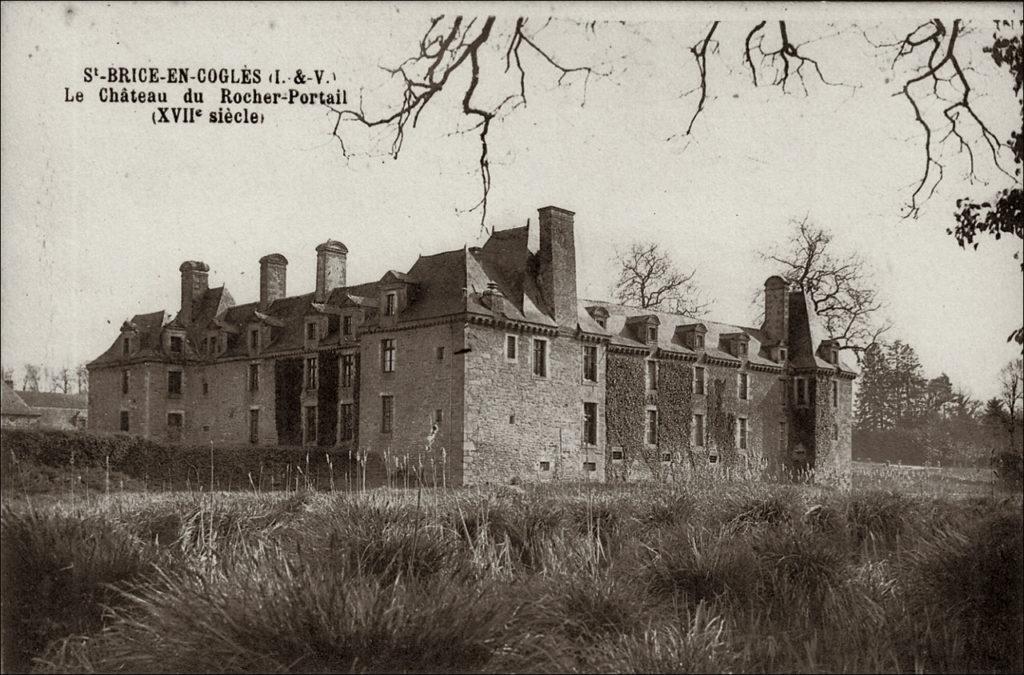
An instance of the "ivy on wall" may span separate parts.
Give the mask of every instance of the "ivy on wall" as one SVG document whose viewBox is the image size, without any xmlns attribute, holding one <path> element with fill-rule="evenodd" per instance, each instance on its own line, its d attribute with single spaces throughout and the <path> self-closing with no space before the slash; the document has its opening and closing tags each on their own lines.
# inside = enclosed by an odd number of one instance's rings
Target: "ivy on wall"
<svg viewBox="0 0 1024 675">
<path fill-rule="evenodd" d="M 707 411 L 706 422 L 708 426 L 707 432 L 709 445 L 717 450 L 719 454 L 719 461 L 726 466 L 735 466 L 737 462 L 737 456 L 735 444 L 735 414 L 727 408 L 724 402 L 724 395 L 726 388 L 726 380 L 721 378 L 715 378 L 708 383 L 707 396 Z"/>
<path fill-rule="evenodd" d="M 644 362 L 642 358 L 628 355 L 609 353 L 607 357 L 606 374 L 606 410 L 608 455 L 606 463 L 606 472 L 613 480 L 624 480 L 631 464 L 643 461 L 644 446 L 645 400 L 645 381 Z M 622 464 L 613 464 L 610 453 L 613 446 L 620 446 L 624 452 Z"/>
<path fill-rule="evenodd" d="M 659 386 L 659 438 L 660 450 L 671 452 L 673 464 L 683 463 L 688 465 L 692 471 L 695 467 L 695 460 L 691 445 L 692 401 L 692 368 L 684 362 L 673 360 L 660 361 Z M 656 459 L 660 469 L 660 457 Z"/>
</svg>

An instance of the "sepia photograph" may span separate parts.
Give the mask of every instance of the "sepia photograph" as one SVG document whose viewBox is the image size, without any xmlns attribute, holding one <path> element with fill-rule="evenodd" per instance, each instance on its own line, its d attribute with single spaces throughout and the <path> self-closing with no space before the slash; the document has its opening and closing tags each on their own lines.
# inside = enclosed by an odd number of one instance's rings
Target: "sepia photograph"
<svg viewBox="0 0 1024 675">
<path fill-rule="evenodd" d="M 1020 3 L 564 2 L 75 2 L 0 2 L 0 356 L 3 378 L 0 418 L 0 672 L 384 672 L 734 672 L 1021 673 L 1024 669 L 1024 15 Z"/>
</svg>

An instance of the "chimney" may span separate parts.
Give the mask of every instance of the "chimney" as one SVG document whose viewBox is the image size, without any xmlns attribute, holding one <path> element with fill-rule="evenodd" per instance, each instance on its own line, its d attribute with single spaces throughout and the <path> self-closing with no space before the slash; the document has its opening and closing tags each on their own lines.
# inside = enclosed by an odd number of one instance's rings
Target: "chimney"
<svg viewBox="0 0 1024 675">
<path fill-rule="evenodd" d="M 179 316 L 183 324 L 187 326 L 191 324 L 196 303 L 201 299 L 208 287 L 208 278 L 209 266 L 202 261 L 184 261 L 179 268 L 181 275 L 181 307 Z"/>
<path fill-rule="evenodd" d="M 275 300 L 286 297 L 286 270 L 288 263 L 287 259 L 281 254 L 275 253 L 264 256 L 260 260 L 260 294 L 259 307 L 261 311 L 265 311 Z"/>
<path fill-rule="evenodd" d="M 504 314 L 504 296 L 495 282 L 488 282 L 487 287 L 483 294 L 483 304 L 492 310 L 495 315 L 500 315 Z"/>
<path fill-rule="evenodd" d="M 346 275 L 347 247 L 339 241 L 329 240 L 316 247 L 317 259 L 315 302 L 324 303 L 333 289 L 346 286 Z"/>
<path fill-rule="evenodd" d="M 576 264 L 574 234 L 574 213 L 558 207 L 548 206 L 539 209 L 539 248 L 538 252 L 539 270 L 539 283 L 542 299 L 558 325 L 575 329 L 578 321 L 577 307 Z"/>
<path fill-rule="evenodd" d="M 789 330 L 789 287 L 787 282 L 779 276 L 772 276 L 765 281 L 765 316 L 762 330 L 767 336 L 770 342 L 776 345 L 784 345 L 788 342 Z"/>
</svg>

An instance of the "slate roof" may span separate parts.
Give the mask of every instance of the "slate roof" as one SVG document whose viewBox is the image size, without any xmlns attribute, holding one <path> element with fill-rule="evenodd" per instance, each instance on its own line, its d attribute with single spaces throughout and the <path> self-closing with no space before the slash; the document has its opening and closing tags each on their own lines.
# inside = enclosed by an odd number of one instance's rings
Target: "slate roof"
<svg viewBox="0 0 1024 675">
<path fill-rule="evenodd" d="M 88 406 L 88 394 L 67 394 L 56 392 L 18 391 L 17 395 L 31 408 L 62 408 L 86 410 Z"/>
<path fill-rule="evenodd" d="M 39 417 L 40 413 L 32 409 L 19 395 L 10 384 L 5 381 L 0 390 L 0 415 L 4 416 L 25 417 Z"/>
</svg>

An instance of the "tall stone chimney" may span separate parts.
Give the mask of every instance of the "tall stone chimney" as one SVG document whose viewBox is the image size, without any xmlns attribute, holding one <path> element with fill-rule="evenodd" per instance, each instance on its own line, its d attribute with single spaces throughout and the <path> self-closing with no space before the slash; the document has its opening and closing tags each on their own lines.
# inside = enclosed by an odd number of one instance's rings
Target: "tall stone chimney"
<svg viewBox="0 0 1024 675">
<path fill-rule="evenodd" d="M 539 208 L 539 247 L 538 251 L 540 291 L 545 304 L 552 313 L 553 318 L 559 326 L 575 328 L 578 320 L 577 307 L 576 263 L 574 233 L 574 212 L 552 206 Z"/>
<path fill-rule="evenodd" d="M 788 342 L 790 317 L 789 302 L 789 284 L 779 276 L 772 276 L 765 281 L 765 316 L 762 330 L 770 341 L 778 345 L 784 345 Z"/>
<path fill-rule="evenodd" d="M 316 247 L 317 259 L 315 302 L 321 303 L 325 301 L 332 290 L 346 285 L 347 247 L 339 241 L 329 240 Z"/>
<path fill-rule="evenodd" d="M 208 278 L 209 266 L 202 261 L 184 261 L 179 268 L 181 275 L 181 307 L 179 316 L 183 324 L 187 326 L 192 323 L 195 306 L 208 288 Z"/>
<path fill-rule="evenodd" d="M 260 292 L 259 307 L 261 311 L 265 311 L 275 300 L 286 297 L 286 277 L 288 261 L 282 254 L 274 253 L 265 256 L 260 259 Z"/>
</svg>

